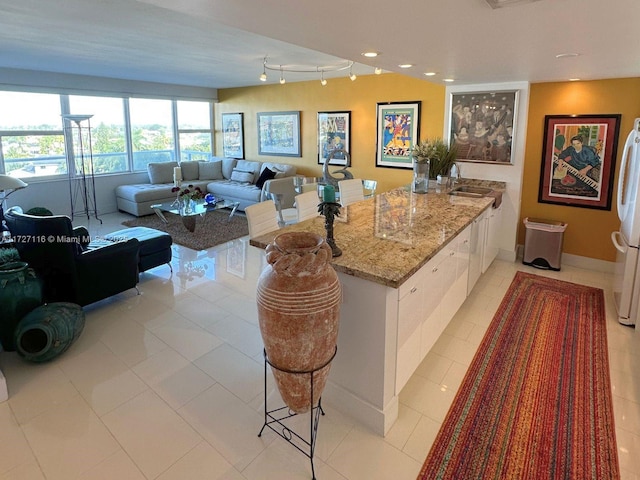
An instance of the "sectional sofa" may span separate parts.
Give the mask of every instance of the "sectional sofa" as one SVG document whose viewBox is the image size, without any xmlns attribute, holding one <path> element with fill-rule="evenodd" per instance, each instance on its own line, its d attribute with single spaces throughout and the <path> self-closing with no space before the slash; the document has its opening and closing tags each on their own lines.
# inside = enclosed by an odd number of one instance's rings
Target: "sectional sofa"
<svg viewBox="0 0 640 480">
<path fill-rule="evenodd" d="M 181 162 L 182 186 L 192 185 L 216 196 L 227 200 L 239 202 L 239 209 L 243 210 L 248 206 L 261 201 L 261 190 L 265 181 L 274 178 L 294 176 L 297 168 L 293 165 L 276 163 L 242 160 L 227 158 L 213 157 L 208 161 Z M 174 168 L 179 165 L 175 162 L 150 163 L 148 167 L 149 183 L 123 185 L 116 187 L 116 197 L 118 209 L 136 216 L 142 216 L 154 213 L 150 207 L 154 204 L 174 201 L 176 194 L 170 190 L 174 187 L 173 178 Z"/>
</svg>

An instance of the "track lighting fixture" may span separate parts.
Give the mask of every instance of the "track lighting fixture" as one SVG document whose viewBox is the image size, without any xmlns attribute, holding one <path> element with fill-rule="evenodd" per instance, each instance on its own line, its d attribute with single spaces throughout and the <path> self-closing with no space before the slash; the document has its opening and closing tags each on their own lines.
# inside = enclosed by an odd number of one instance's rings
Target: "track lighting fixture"
<svg viewBox="0 0 640 480">
<path fill-rule="evenodd" d="M 268 56 L 263 57 L 263 71 L 259 78 L 263 82 L 267 81 L 267 70 L 279 71 L 279 84 L 285 84 L 286 80 L 284 76 L 284 72 L 293 73 L 321 73 L 321 77 L 320 81 L 323 86 L 327 85 L 327 81 L 324 77 L 324 72 L 338 72 L 348 70 L 349 74 L 348 77 L 353 81 L 355 81 L 357 77 L 353 70 L 354 62 L 348 60 L 340 61 L 334 64 L 324 65 L 287 64 L 281 64 L 277 65 L 267 63 Z"/>
</svg>

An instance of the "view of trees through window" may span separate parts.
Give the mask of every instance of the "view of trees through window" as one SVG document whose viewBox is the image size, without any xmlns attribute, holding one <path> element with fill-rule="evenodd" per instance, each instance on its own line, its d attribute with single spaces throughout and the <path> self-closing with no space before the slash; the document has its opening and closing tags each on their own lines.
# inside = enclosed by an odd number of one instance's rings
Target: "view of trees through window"
<svg viewBox="0 0 640 480">
<path fill-rule="evenodd" d="M 66 175 L 78 152 L 77 123 L 62 120 L 62 114 L 86 114 L 92 117 L 81 123 L 82 128 L 90 126 L 91 150 L 95 175 L 145 170 L 148 163 L 181 160 L 206 160 L 212 153 L 212 136 L 211 103 L 206 101 L 184 101 L 132 98 L 64 95 L 0 91 L 0 171 L 18 177 Z M 85 139 L 85 158 L 89 147 Z"/>
</svg>

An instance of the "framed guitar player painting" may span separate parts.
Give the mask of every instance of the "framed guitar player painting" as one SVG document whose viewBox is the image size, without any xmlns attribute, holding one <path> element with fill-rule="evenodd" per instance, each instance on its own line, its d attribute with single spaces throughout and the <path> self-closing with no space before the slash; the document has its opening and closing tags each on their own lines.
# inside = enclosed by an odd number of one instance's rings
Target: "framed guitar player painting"
<svg viewBox="0 0 640 480">
<path fill-rule="evenodd" d="M 545 125 L 538 201 L 542 203 L 551 203 L 578 207 L 611 210 L 611 204 L 621 114 L 603 115 L 545 115 Z"/>
</svg>

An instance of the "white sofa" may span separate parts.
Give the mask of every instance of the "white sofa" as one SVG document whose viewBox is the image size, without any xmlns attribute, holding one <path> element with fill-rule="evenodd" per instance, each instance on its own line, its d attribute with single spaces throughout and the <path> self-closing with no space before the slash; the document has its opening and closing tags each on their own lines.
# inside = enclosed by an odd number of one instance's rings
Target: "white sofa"
<svg viewBox="0 0 640 480">
<path fill-rule="evenodd" d="M 223 199 L 239 202 L 239 209 L 243 210 L 248 206 L 261 201 L 261 190 L 265 181 L 274 178 L 294 176 L 297 168 L 293 165 L 275 163 L 232 159 L 228 158 L 213 157 L 208 161 L 181 162 L 182 186 L 192 185 Z M 179 165 L 175 162 L 148 164 L 149 183 L 121 185 L 116 188 L 116 199 L 118 209 L 136 216 L 152 215 L 151 205 L 159 203 L 172 202 L 177 195 L 172 191 L 174 167 Z"/>
</svg>

